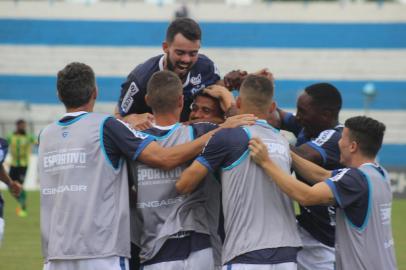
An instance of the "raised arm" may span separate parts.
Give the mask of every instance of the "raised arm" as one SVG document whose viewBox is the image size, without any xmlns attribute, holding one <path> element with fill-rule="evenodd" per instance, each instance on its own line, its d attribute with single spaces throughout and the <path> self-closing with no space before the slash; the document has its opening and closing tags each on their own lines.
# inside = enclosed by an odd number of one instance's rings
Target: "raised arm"
<svg viewBox="0 0 406 270">
<path fill-rule="evenodd" d="M 267 175 L 278 185 L 280 189 L 290 197 L 304 206 L 323 204 L 334 204 L 335 200 L 332 192 L 326 183 L 322 182 L 311 186 L 311 187 L 299 181 L 292 176 L 283 171 L 274 163 L 270 159 L 268 154 L 267 147 L 257 138 L 255 138 L 250 141 L 249 147 L 251 151 L 250 155 L 257 164 L 262 167 Z"/>
</svg>

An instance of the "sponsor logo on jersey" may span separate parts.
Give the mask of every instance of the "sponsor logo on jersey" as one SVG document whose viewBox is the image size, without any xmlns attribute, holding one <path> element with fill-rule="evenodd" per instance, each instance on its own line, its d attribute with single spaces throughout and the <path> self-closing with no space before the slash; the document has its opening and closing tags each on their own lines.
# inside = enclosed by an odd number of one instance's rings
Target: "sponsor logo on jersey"
<svg viewBox="0 0 406 270">
<path fill-rule="evenodd" d="M 165 207 L 179 203 L 183 201 L 185 197 L 186 196 L 182 195 L 174 198 L 170 198 L 165 200 L 155 201 L 150 201 L 137 203 L 137 208 L 152 208 Z"/>
<path fill-rule="evenodd" d="M 47 154 L 43 157 L 42 163 L 45 170 L 47 172 L 55 170 L 65 169 L 78 168 L 82 168 L 86 167 L 86 160 L 87 162 L 86 153 L 81 149 L 73 149 L 75 150 L 67 149 L 63 149 L 63 150 L 51 152 Z"/>
<path fill-rule="evenodd" d="M 321 132 L 319 136 L 315 139 L 311 141 L 318 146 L 321 146 L 329 140 L 336 131 L 332 130 L 327 130 L 322 132 Z"/>
<path fill-rule="evenodd" d="M 63 131 L 65 132 L 62 132 L 62 137 L 65 138 L 68 136 L 68 132 L 67 131 Z"/>
<path fill-rule="evenodd" d="M 138 180 L 139 185 L 146 185 L 153 184 L 149 182 L 151 181 L 149 180 L 164 180 L 165 182 L 169 182 L 166 180 L 171 180 L 176 181 L 180 176 L 182 172 L 182 168 L 178 167 L 172 170 L 166 171 L 159 169 L 155 168 L 151 168 L 144 166 L 140 165 L 138 168 Z"/>
<path fill-rule="evenodd" d="M 53 188 L 43 188 L 42 190 L 42 194 L 45 195 L 53 195 L 58 193 L 71 192 L 86 192 L 87 190 L 87 186 L 85 185 L 63 185 Z"/>
<path fill-rule="evenodd" d="M 139 91 L 139 89 L 135 83 L 136 82 L 132 82 L 127 90 L 127 91 L 121 103 L 121 110 L 126 113 L 128 112 L 132 105 L 134 101 L 133 96 L 137 94 Z"/>
<path fill-rule="evenodd" d="M 190 79 L 190 83 L 193 85 L 197 85 L 201 84 L 202 78 L 201 74 L 197 74 L 199 75 L 195 77 L 191 77 Z"/>
<path fill-rule="evenodd" d="M 214 73 L 220 77 L 221 77 L 219 69 L 218 69 L 217 65 L 214 64 Z"/>
<path fill-rule="evenodd" d="M 384 203 L 386 204 L 381 204 L 379 208 L 380 212 L 381 220 L 383 225 L 390 225 L 391 221 L 391 203 Z"/>
<path fill-rule="evenodd" d="M 150 136 L 149 135 L 141 132 L 134 129 L 127 123 L 119 119 L 116 119 L 120 122 L 125 126 L 127 127 L 129 131 L 133 133 L 134 137 L 144 140 L 142 139 L 145 139 Z"/>
<path fill-rule="evenodd" d="M 351 169 L 349 168 L 342 168 L 344 169 L 339 169 L 337 172 L 337 174 L 330 178 L 333 181 L 338 181 Z"/>
<path fill-rule="evenodd" d="M 286 144 L 282 144 L 277 142 L 273 140 L 267 139 L 263 139 L 264 144 L 267 146 L 268 151 L 269 155 L 274 157 L 277 156 L 282 159 L 285 161 L 283 162 L 290 162 L 290 154 L 288 146 Z"/>
</svg>

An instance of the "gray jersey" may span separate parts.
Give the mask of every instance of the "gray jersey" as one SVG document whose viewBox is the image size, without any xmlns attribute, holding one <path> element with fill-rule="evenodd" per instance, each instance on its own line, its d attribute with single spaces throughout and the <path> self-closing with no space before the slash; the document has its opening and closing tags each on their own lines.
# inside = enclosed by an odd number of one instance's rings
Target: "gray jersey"
<svg viewBox="0 0 406 270">
<path fill-rule="evenodd" d="M 186 164 L 179 166 L 174 169 L 167 171 L 149 167 L 144 164 L 133 162 L 130 166 L 136 166 L 138 187 L 137 192 L 137 208 L 135 212 L 135 223 L 138 227 L 132 227 L 135 232 L 132 236 L 132 241 L 141 248 L 140 255 L 141 264 L 153 258 L 159 251 L 166 240 L 179 232 L 192 231 L 209 234 L 205 203 L 206 199 L 205 193 L 202 185 L 190 195 L 182 195 L 177 193 L 175 185 L 182 172 L 186 168 Z M 170 147 L 192 141 L 192 128 L 188 126 L 177 124 L 164 137 L 156 137 L 158 143 L 165 147 Z M 182 237 L 185 235 L 179 235 L 176 237 Z"/>
<path fill-rule="evenodd" d="M 115 169 L 107 158 L 104 149 L 101 128 L 108 115 L 93 113 L 88 113 L 64 123 L 56 122 L 46 127 L 40 135 L 40 141 L 38 161 L 38 173 L 40 179 L 41 201 L 41 228 L 43 247 L 43 254 L 46 260 L 63 259 L 82 259 L 113 256 L 130 257 L 128 195 L 127 172 L 125 164 Z"/>
<path fill-rule="evenodd" d="M 334 177 L 329 181 L 336 199 L 340 207 L 337 209 L 336 224 L 336 263 L 337 269 L 393 270 L 397 268 L 395 259 L 394 244 L 391 227 L 391 215 L 392 195 L 389 176 L 382 168 L 371 164 L 364 164 L 359 168 L 361 177 L 358 177 L 350 171 L 346 171 Z M 347 203 L 349 197 L 348 192 L 343 192 L 343 190 L 356 190 L 357 184 L 361 181 L 365 183 L 363 191 L 358 192 L 358 199 Z M 353 224 L 355 215 L 360 216 L 364 216 L 361 223 Z M 363 205 L 364 213 L 360 214 L 359 209 L 361 204 L 365 201 Z M 347 186 L 339 182 L 347 182 Z"/>
<path fill-rule="evenodd" d="M 256 125 L 243 128 L 221 130 L 214 135 L 207 145 L 203 153 L 197 160 L 212 170 L 222 167 L 221 179 L 222 183 L 222 199 L 225 223 L 225 241 L 223 246 L 222 263 L 226 263 L 238 256 L 252 251 L 270 248 L 289 247 L 298 247 L 302 245 L 298 233 L 291 199 L 280 190 L 277 186 L 254 161 L 249 158 L 248 142 L 251 137 L 260 137 L 268 147 L 272 160 L 280 166 L 285 172 L 290 173 L 291 161 L 288 142 L 277 131 L 267 124 L 258 121 Z M 243 147 L 245 152 L 236 156 L 234 148 Z M 231 159 L 232 163 L 225 163 Z"/>
</svg>

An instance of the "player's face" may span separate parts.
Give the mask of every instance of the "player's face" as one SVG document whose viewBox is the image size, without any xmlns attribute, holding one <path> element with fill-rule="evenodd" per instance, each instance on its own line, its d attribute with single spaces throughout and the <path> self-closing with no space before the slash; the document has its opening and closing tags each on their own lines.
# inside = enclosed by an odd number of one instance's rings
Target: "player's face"
<svg viewBox="0 0 406 270">
<path fill-rule="evenodd" d="M 166 54 L 167 68 L 172 71 L 176 73 L 180 78 L 184 78 L 193 66 L 197 61 L 198 57 L 198 52 L 200 48 L 200 40 L 190 41 L 181 34 L 179 33 L 175 35 L 174 40 L 170 44 L 165 42 L 164 41 L 163 48 Z"/>
<path fill-rule="evenodd" d="M 222 117 L 221 114 L 220 109 L 218 105 L 213 99 L 207 97 L 201 96 L 197 96 L 191 106 L 190 120 L 201 119 L 208 119 L 213 118 Z"/>
<path fill-rule="evenodd" d="M 311 138 L 316 137 L 320 132 L 324 130 L 323 125 L 324 121 L 322 111 L 318 108 L 312 104 L 312 97 L 305 92 L 303 92 L 299 97 L 297 103 L 297 108 L 296 117 L 302 127 L 303 127 L 305 135 Z"/>
<path fill-rule="evenodd" d="M 338 143 L 340 151 L 340 163 L 344 165 L 349 165 L 350 163 L 350 148 L 352 144 L 348 128 L 344 128 L 342 134 L 342 136 Z"/>
</svg>

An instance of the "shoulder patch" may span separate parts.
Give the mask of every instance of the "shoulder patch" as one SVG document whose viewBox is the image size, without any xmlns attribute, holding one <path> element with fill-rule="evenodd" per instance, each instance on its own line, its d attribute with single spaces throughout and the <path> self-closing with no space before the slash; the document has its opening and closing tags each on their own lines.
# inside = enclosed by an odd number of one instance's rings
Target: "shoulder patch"
<svg viewBox="0 0 406 270">
<path fill-rule="evenodd" d="M 318 146 L 321 146 L 329 140 L 336 131 L 334 130 L 328 130 L 321 132 L 318 137 L 312 140 L 312 142 Z"/>
<path fill-rule="evenodd" d="M 147 139 L 145 138 L 149 137 L 149 135 L 142 132 L 136 130 L 131 127 L 130 126 L 129 124 L 119 119 L 116 120 L 118 121 L 124 125 L 130 132 L 132 132 L 135 137 L 141 139 Z"/>
<path fill-rule="evenodd" d="M 139 89 L 135 82 L 131 82 L 131 83 L 121 103 L 121 110 L 126 113 L 128 112 L 132 105 L 134 101 L 133 96 L 135 96 L 139 91 Z"/>
</svg>

